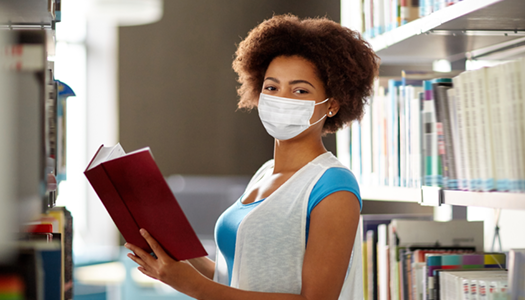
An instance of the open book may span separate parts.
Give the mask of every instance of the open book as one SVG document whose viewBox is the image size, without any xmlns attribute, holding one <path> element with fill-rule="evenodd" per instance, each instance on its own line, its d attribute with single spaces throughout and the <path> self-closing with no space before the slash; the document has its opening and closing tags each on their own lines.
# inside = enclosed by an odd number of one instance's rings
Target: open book
<svg viewBox="0 0 525 300">
<path fill-rule="evenodd" d="M 136 245 L 151 254 L 152 250 L 140 234 L 139 229 L 144 228 L 158 241 L 169 255 L 178 260 L 183 260 L 208 255 L 183 212 L 155 162 L 148 147 L 126 154 L 119 143 L 112 147 L 101 146 L 87 167 L 84 173 L 126 241 Z"/>
</svg>

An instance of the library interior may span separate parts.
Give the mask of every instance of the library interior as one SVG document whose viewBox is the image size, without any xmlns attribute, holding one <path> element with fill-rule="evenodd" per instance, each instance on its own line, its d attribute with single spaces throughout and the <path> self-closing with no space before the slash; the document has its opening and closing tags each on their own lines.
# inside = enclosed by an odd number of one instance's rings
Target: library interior
<svg viewBox="0 0 525 300">
<path fill-rule="evenodd" d="M 249 193 L 259 167 L 274 157 L 279 138 L 274 139 L 257 109 L 237 108 L 243 79 L 232 66 L 244 39 L 257 33 L 252 29 L 277 16 L 288 14 L 304 19 L 330 20 L 351 33 L 378 56 L 379 66 L 369 94 L 361 117 L 322 137 L 322 143 L 358 185 L 356 196 L 362 204 L 347 273 L 358 267 L 352 293 L 345 285 L 335 298 L 322 296 L 284 299 L 416 300 L 491 299 L 525 300 L 525 0 L 223 0 L 0 0 L 0 300 L 83 300 L 196 299 L 171 285 L 144 274 L 125 248 L 126 241 L 154 254 L 150 259 L 162 259 L 154 246 L 140 235 L 139 228 L 147 228 L 171 259 L 187 262 L 202 273 L 193 259 L 206 257 L 215 267 L 215 282 L 224 253 L 217 241 L 216 223 Z M 251 291 L 240 274 L 240 249 L 250 240 L 241 236 L 245 220 L 234 229 L 233 254 L 229 278 L 232 287 Z M 277 97 L 274 104 L 291 105 L 293 100 Z M 245 219 L 255 220 L 250 211 Z"/>
</svg>

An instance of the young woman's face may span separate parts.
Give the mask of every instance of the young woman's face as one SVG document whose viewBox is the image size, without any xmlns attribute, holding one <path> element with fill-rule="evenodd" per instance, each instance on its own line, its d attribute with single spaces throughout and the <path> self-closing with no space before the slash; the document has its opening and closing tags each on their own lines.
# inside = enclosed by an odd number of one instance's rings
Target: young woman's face
<svg viewBox="0 0 525 300">
<path fill-rule="evenodd" d="M 316 74 L 315 66 L 307 60 L 298 56 L 279 56 L 272 60 L 265 74 L 262 92 L 263 93 L 275 96 L 303 100 L 316 100 L 316 102 L 320 102 L 326 99 L 326 96 L 323 83 Z"/>
<path fill-rule="evenodd" d="M 280 97 L 302 100 L 313 100 L 317 103 L 324 101 L 327 97 L 325 91 L 323 83 L 317 75 L 315 66 L 307 60 L 298 56 L 279 56 L 272 60 L 268 67 L 264 77 L 262 93 Z M 317 106 L 310 121 L 311 124 L 322 118 L 327 112 L 328 102 Z"/>
</svg>

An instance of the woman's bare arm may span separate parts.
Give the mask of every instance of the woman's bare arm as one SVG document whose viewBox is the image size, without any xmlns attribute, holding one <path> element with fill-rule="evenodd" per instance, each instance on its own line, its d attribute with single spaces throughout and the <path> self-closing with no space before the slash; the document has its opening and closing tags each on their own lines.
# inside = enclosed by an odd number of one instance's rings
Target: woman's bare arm
<svg viewBox="0 0 525 300">
<path fill-rule="evenodd" d="M 206 277 L 210 279 L 213 279 L 215 268 L 215 262 L 210 259 L 207 257 L 198 257 L 200 258 L 189 259 L 188 262 L 196 269 L 202 274 Z"/>
</svg>

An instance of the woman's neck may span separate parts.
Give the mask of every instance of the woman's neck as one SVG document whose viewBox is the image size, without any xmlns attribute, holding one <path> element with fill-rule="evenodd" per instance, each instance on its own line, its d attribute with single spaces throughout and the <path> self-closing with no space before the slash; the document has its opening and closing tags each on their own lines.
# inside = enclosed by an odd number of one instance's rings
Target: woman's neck
<svg viewBox="0 0 525 300">
<path fill-rule="evenodd" d="M 320 155 L 327 152 L 327 151 L 323 144 L 321 137 L 317 139 L 303 139 L 288 141 L 275 140 L 274 151 L 274 173 L 296 172 L 308 163 Z"/>
</svg>

